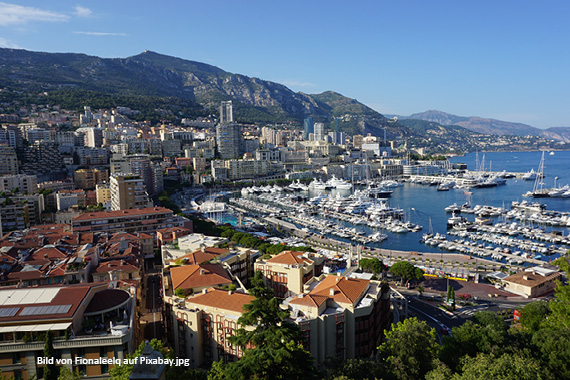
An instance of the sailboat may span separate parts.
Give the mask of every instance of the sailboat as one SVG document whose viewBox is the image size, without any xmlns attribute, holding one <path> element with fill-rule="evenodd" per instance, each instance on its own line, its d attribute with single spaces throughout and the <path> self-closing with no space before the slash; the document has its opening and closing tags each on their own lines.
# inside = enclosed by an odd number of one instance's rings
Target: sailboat
<svg viewBox="0 0 570 380">
<path fill-rule="evenodd" d="M 422 237 L 422 241 L 424 241 L 433 237 L 434 235 L 433 233 L 433 229 L 431 217 L 429 217 L 429 227 L 428 232 L 423 234 Z"/>
<path fill-rule="evenodd" d="M 543 188 L 544 184 L 543 180 L 544 174 L 543 176 L 544 166 L 545 153 L 543 150 L 538 170 L 536 173 L 535 183 L 534 184 L 533 189 L 530 195 L 535 198 L 540 198 L 549 197 L 549 190 Z"/>
</svg>

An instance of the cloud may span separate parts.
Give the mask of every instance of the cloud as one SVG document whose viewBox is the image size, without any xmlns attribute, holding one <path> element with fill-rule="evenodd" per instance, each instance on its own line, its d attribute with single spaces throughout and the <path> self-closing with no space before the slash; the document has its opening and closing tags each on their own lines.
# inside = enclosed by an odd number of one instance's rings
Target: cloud
<svg viewBox="0 0 570 380">
<path fill-rule="evenodd" d="M 105 32 L 92 32 L 78 31 L 74 31 L 73 34 L 77 34 L 95 36 L 127 36 L 129 35 L 125 33 Z"/>
<path fill-rule="evenodd" d="M 0 2 L 0 26 L 6 26 L 24 24 L 32 21 L 55 22 L 64 22 L 69 20 L 69 16 L 63 14 L 36 8 Z"/>
<path fill-rule="evenodd" d="M 4 38 L 0 37 L 0 47 L 4 48 L 21 49 L 21 47 L 14 43 Z"/>
<path fill-rule="evenodd" d="M 89 8 L 83 7 L 78 5 L 74 7 L 75 11 L 75 15 L 82 17 L 87 17 L 91 15 L 92 13 L 92 12 Z"/>
</svg>

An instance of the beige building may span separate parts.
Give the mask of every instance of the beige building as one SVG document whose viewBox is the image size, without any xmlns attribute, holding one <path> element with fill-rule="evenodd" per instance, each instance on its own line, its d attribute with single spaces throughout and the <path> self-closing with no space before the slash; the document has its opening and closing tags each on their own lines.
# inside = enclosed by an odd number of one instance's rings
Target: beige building
<svg viewBox="0 0 570 380">
<path fill-rule="evenodd" d="M 99 203 L 109 207 L 106 209 L 111 209 L 111 197 L 110 184 L 108 183 L 100 183 L 96 185 L 96 196 L 98 205 Z"/>
<path fill-rule="evenodd" d="M 291 312 L 291 318 L 299 325 L 303 339 L 303 344 L 316 360 L 318 364 L 322 364 L 329 357 L 344 360 L 351 358 L 362 358 L 371 357 L 379 343 L 384 330 L 388 328 L 390 323 L 390 305 L 389 290 L 387 286 L 383 287 L 379 281 L 372 281 L 360 279 L 323 275 L 308 282 L 305 286 L 305 293 L 301 293 L 287 303 Z"/>
<path fill-rule="evenodd" d="M 167 297 L 165 304 L 165 322 L 168 339 L 175 350 L 176 356 L 190 358 L 192 368 L 210 364 L 214 361 L 223 360 L 227 362 L 236 360 L 243 354 L 240 349 L 231 345 L 227 338 L 232 335 L 234 330 L 238 328 L 237 321 L 242 314 L 243 306 L 249 303 L 255 298 L 247 294 L 211 288 L 185 300 Z"/>
<path fill-rule="evenodd" d="M 184 226 L 184 220 L 179 217 L 175 216 L 171 210 L 161 207 L 150 207 L 152 208 L 132 209 L 113 211 L 90 212 L 79 215 L 72 220 L 72 227 L 74 232 L 106 232 L 110 233 L 121 232 L 126 232 L 130 233 L 141 232 L 147 233 L 154 235 L 157 230 L 174 226 Z"/>
<path fill-rule="evenodd" d="M 111 206 L 113 210 L 122 210 L 127 209 L 148 207 L 150 204 L 148 194 L 145 187 L 144 181 L 139 176 L 130 174 L 118 173 L 112 175 L 110 179 Z"/>
<path fill-rule="evenodd" d="M 255 269 L 262 272 L 267 286 L 273 289 L 276 297 L 283 298 L 301 293 L 303 293 L 305 284 L 314 277 L 318 277 L 322 272 L 324 258 L 319 254 L 291 251 L 285 251 L 269 259 L 258 259 L 255 263 Z"/>
<path fill-rule="evenodd" d="M 534 267 L 512 275 L 502 280 L 502 281 L 505 286 L 504 290 L 529 298 L 539 297 L 552 292 L 556 287 L 556 280 L 560 278 L 562 274 L 554 269 L 549 269 L 541 267 Z"/>
<path fill-rule="evenodd" d="M 74 181 L 77 188 L 84 189 L 92 189 L 96 188 L 96 185 L 109 180 L 109 173 L 108 169 L 98 169 L 94 168 L 92 169 L 79 169 L 74 172 Z"/>
</svg>

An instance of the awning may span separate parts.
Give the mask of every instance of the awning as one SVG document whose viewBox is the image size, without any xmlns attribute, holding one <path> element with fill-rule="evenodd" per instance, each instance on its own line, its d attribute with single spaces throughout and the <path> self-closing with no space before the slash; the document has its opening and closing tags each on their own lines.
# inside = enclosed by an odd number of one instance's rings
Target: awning
<svg viewBox="0 0 570 380">
<path fill-rule="evenodd" d="M 0 328 L 0 333 L 17 332 L 22 332 L 45 331 L 54 331 L 65 330 L 71 326 L 72 322 L 65 322 L 61 323 L 44 324 L 30 325 L 24 325 L 2 326 Z"/>
</svg>

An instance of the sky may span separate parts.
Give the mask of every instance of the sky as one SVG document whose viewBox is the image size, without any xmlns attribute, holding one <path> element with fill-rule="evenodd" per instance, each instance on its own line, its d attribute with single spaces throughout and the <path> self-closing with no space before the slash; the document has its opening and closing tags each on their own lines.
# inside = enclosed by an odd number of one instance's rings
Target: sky
<svg viewBox="0 0 570 380">
<path fill-rule="evenodd" d="M 189 0 L 120 0 L 74 1 L 52 0 L 23 0 L 0 3 L 0 46 L 34 51 L 83 53 L 108 58 L 129 57 L 147 50 L 213 65 L 230 72 L 282 83 L 295 91 L 314 94 L 330 90 L 355 99 L 384 114 L 408 115 L 429 110 L 438 110 L 461 116 L 477 116 L 527 124 L 540 128 L 570 125 L 570 3 L 566 0 L 533 1 L 485 0 L 474 1 L 442 0 L 369 0 L 356 1 L 324 0 L 253 1 Z"/>
</svg>

